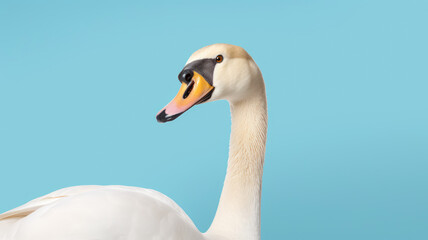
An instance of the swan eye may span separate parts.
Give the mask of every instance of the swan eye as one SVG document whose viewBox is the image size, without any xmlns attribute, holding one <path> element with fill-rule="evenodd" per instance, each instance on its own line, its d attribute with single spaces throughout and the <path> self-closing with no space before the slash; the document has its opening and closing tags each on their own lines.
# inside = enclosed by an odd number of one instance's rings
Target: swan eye
<svg viewBox="0 0 428 240">
<path fill-rule="evenodd" d="M 224 59 L 222 55 L 218 55 L 216 58 L 216 62 L 219 63 L 221 63 L 223 60 Z"/>
</svg>

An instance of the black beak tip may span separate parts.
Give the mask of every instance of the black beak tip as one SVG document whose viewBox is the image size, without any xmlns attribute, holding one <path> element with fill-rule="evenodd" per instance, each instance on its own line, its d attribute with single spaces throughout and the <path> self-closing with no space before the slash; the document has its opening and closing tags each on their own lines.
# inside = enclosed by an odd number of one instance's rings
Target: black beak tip
<svg viewBox="0 0 428 240">
<path fill-rule="evenodd" d="M 165 111 L 166 110 L 162 110 L 156 117 L 157 122 L 162 123 L 163 123 L 174 120 L 179 117 L 182 113 L 177 114 L 170 116 L 167 115 Z"/>
<path fill-rule="evenodd" d="M 163 123 L 167 122 L 167 118 L 166 115 L 165 110 L 162 110 L 156 117 L 157 122 L 162 123 Z"/>
</svg>

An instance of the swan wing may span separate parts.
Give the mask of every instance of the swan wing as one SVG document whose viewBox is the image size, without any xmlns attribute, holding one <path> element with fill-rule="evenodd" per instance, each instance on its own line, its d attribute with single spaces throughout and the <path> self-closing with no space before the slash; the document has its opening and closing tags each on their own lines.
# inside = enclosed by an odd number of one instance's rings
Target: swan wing
<svg viewBox="0 0 428 240">
<path fill-rule="evenodd" d="M 0 215 L 0 220 L 11 218 L 21 218 L 26 216 L 32 213 L 38 209 L 42 207 L 53 203 L 61 199 L 79 194 L 101 188 L 104 186 L 90 185 L 86 185 L 84 186 L 76 186 L 60 189 L 58 190 L 38 198 L 34 199 L 30 201 L 25 204 L 8 211 Z"/>
<path fill-rule="evenodd" d="M 134 187 L 120 186 L 81 186 L 62 189 L 34 200 L 22 206 L 0 215 L 5 221 L 9 218 L 20 218 L 9 227 L 6 239 L 15 240 L 37 239 L 52 240 L 86 240 L 93 239 L 114 240 L 121 239 L 125 240 L 166 239 L 201 240 L 203 236 L 190 219 L 176 203 L 164 195 L 154 190 Z"/>
</svg>

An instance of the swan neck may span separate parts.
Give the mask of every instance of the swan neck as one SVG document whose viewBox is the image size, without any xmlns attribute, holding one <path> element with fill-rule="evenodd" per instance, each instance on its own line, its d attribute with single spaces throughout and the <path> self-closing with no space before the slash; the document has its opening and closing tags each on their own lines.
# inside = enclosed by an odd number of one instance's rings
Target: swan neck
<svg viewBox="0 0 428 240">
<path fill-rule="evenodd" d="M 244 240 L 260 240 L 260 207 L 263 167 L 264 160 L 267 128 L 267 107 L 264 87 L 259 93 L 243 101 L 230 103 L 232 121 L 230 141 L 229 157 L 227 171 L 224 185 L 216 215 L 212 224 L 207 233 L 220 236 L 225 239 Z"/>
</svg>

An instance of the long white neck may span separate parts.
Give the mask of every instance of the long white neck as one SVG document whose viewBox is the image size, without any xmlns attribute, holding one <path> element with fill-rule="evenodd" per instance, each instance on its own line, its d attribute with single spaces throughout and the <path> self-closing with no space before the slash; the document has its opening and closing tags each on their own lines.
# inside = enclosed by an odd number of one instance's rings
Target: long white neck
<svg viewBox="0 0 428 240">
<path fill-rule="evenodd" d="M 265 151 L 267 127 L 267 106 L 264 86 L 261 86 L 252 96 L 243 101 L 230 103 L 232 121 L 229 156 L 227 172 L 218 208 L 212 224 L 206 234 L 208 239 L 258 240 L 260 239 L 260 209 L 263 167 Z"/>
</svg>

